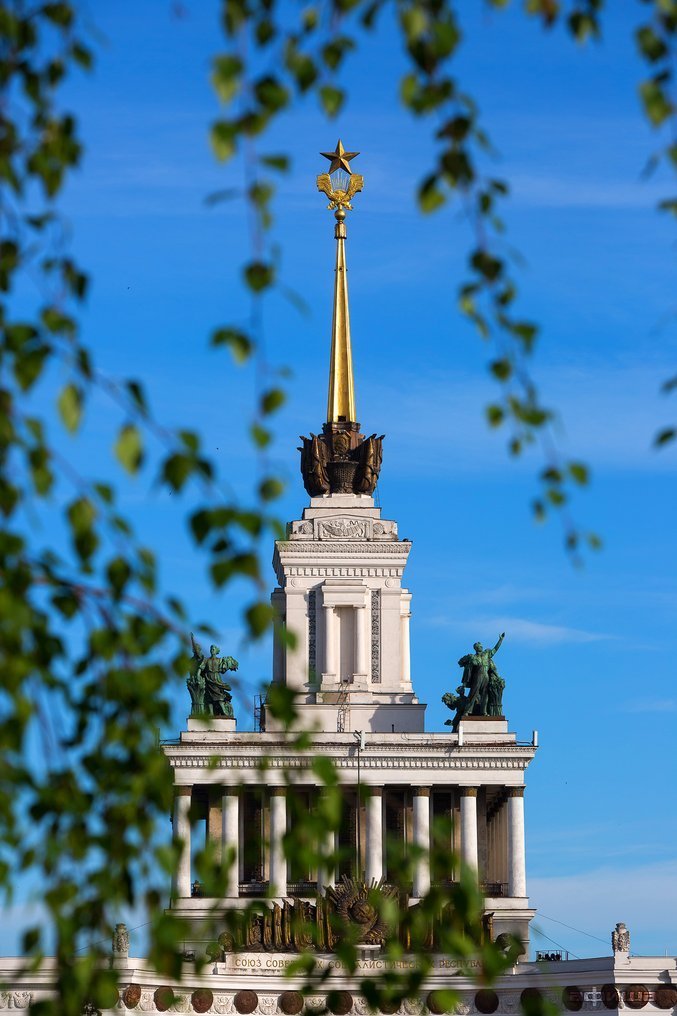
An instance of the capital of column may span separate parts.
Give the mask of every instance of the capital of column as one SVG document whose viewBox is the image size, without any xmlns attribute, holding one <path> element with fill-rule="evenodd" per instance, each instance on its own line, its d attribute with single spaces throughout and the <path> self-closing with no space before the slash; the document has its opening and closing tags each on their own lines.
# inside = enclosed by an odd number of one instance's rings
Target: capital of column
<svg viewBox="0 0 677 1016">
<path fill-rule="evenodd" d="M 429 798 L 431 794 L 431 787 L 414 787 L 413 792 L 415 796 Z"/>
<path fill-rule="evenodd" d="M 478 794 L 478 787 L 464 787 L 466 786 L 460 788 L 462 796 L 476 798 Z"/>
<path fill-rule="evenodd" d="M 287 791 L 286 787 L 277 786 L 269 787 L 269 793 L 271 797 L 286 797 Z"/>
<path fill-rule="evenodd" d="M 507 789 L 507 796 L 515 798 L 524 798 L 525 788 L 524 786 L 519 786 L 517 787 L 511 787 Z"/>
<path fill-rule="evenodd" d="M 383 788 L 380 786 L 376 786 L 366 785 L 364 788 L 366 792 L 369 796 L 376 797 L 381 797 L 383 793 Z"/>
<path fill-rule="evenodd" d="M 181 796 L 188 797 L 192 795 L 192 786 L 187 786 L 183 785 L 179 786 L 177 784 L 174 788 L 174 792 L 176 796 Z"/>
</svg>

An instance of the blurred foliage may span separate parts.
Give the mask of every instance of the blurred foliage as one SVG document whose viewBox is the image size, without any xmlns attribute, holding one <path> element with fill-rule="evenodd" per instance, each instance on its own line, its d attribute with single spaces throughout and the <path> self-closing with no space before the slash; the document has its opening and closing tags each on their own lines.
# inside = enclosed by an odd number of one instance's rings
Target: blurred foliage
<svg viewBox="0 0 677 1016">
<path fill-rule="evenodd" d="M 0 216 L 0 565 L 3 581 L 0 590 L 0 889 L 7 904 L 18 882 L 35 885 L 42 912 L 22 943 L 27 967 L 38 966 L 47 946 L 56 953 L 56 998 L 34 1011 L 79 1015 L 85 1003 L 104 1004 L 116 975 L 106 964 L 112 928 L 125 908 L 145 909 L 150 923 L 149 959 L 163 974 L 181 976 L 183 925 L 163 912 L 165 887 L 176 864 L 178 845 L 168 847 L 156 832 L 172 808 L 172 779 L 157 743 L 157 731 L 167 728 L 172 693 L 188 672 L 187 631 L 198 628 L 176 596 L 159 595 L 156 554 L 138 541 L 111 483 L 80 475 L 61 452 L 35 394 L 55 364 L 61 382 L 55 406 L 66 433 L 77 435 L 95 388 L 113 401 L 119 415 L 111 455 L 125 473 L 142 475 L 186 502 L 188 528 L 215 589 L 244 578 L 253 591 L 243 613 L 245 628 L 256 639 L 274 623 L 260 569 L 259 545 L 281 532 L 268 507 L 283 489 L 266 458 L 275 415 L 286 397 L 278 384 L 262 382 L 250 434 L 260 462 L 258 489 L 246 505 L 225 493 L 196 431 L 167 428 L 155 417 L 140 379 L 111 380 L 99 371 L 78 325 L 78 307 L 87 296 L 88 276 L 68 253 L 67 233 L 58 213 L 58 198 L 83 153 L 75 114 L 61 108 L 61 86 L 73 73 L 89 71 L 95 56 L 77 3 L 0 0 Z M 417 191 L 421 211 L 429 214 L 454 202 L 467 214 L 472 239 L 458 295 L 460 308 L 492 348 L 489 365 L 500 395 L 486 410 L 490 426 L 508 429 L 511 454 L 541 441 L 546 459 L 535 514 L 560 509 L 570 550 L 597 538 L 580 532 L 566 514 L 571 488 L 588 483 L 586 465 L 562 459 L 552 438 L 553 409 L 543 404 L 527 367 L 538 338 L 538 326 L 517 310 L 517 285 L 506 250 L 501 212 L 510 187 L 481 169 L 491 148 L 477 104 L 452 71 L 462 36 L 459 8 L 449 0 L 395 0 L 395 9 L 408 64 L 399 86 L 400 102 L 416 117 L 428 117 L 436 144 L 436 160 Z M 257 150 L 270 124 L 303 96 L 313 95 L 330 119 L 346 101 L 340 74 L 351 52 L 375 39 L 385 0 L 332 0 L 281 9 L 275 0 L 222 0 L 223 49 L 213 60 L 212 81 L 224 111 L 210 129 L 214 153 L 221 161 L 242 154 L 253 231 L 241 278 L 252 303 L 251 327 L 225 322 L 215 327 L 210 342 L 229 351 L 236 366 L 262 354 L 257 334 L 260 302 L 278 283 L 277 262 L 268 241 L 278 174 L 289 172 L 289 154 Z M 646 119 L 667 140 L 652 163 L 677 167 L 677 147 L 673 140 L 677 0 L 646 0 L 646 22 L 636 34 L 643 77 L 639 89 Z M 447 950 L 459 958 L 480 951 L 483 983 L 499 973 L 503 960 L 478 935 L 479 902 L 466 880 L 455 891 Z M 526 0 L 525 15 L 582 43 L 602 35 L 603 0 Z M 319 759 L 318 774 L 327 785 L 327 811 L 295 822 L 286 850 L 306 857 L 315 851 L 317 827 L 336 821 L 337 776 Z M 421 949 L 419 973 L 403 981 L 389 975 L 361 986 L 370 1002 L 417 992 L 427 959 Z M 42 545 L 32 514 L 38 500 L 63 517 L 69 546 Z M 195 862 L 217 896 L 223 872 L 207 849 Z M 293 727 L 293 703 L 279 696 L 268 706 Z M 676 427 L 665 427 L 655 440 L 662 447 L 675 440 Z M 424 905 L 432 915 L 443 901 L 433 893 Z M 33 312 L 25 313 L 27 286 L 34 286 Z M 677 198 L 662 202 L 662 211 L 675 215 Z"/>
</svg>

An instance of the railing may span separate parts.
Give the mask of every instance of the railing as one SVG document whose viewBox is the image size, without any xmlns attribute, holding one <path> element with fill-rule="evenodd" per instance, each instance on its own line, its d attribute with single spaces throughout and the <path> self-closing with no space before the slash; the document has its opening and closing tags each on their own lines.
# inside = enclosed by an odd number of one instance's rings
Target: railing
<svg viewBox="0 0 677 1016">
<path fill-rule="evenodd" d="M 309 897 L 317 895 L 318 886 L 317 881 L 303 881 L 288 882 L 287 887 L 287 895 L 290 897 Z"/>
<path fill-rule="evenodd" d="M 288 882 L 286 895 L 294 898 L 315 896 L 318 889 L 317 881 L 305 881 Z M 257 880 L 239 883 L 239 896 L 244 897 L 263 897 L 267 895 L 269 890 L 269 882 Z M 485 897 L 495 898 L 506 897 L 508 893 L 508 883 L 484 882 L 479 886 Z M 444 888 L 450 889 L 459 884 L 453 879 L 436 880 L 431 883 L 432 887 L 437 889 Z M 203 884 L 196 880 L 191 884 L 191 898 L 203 898 Z M 542 959 L 561 959 L 561 953 L 543 953 Z M 412 886 L 402 888 L 411 892 Z"/>
<path fill-rule="evenodd" d="M 508 884 L 499 882 L 483 882 L 480 886 L 482 892 L 485 897 L 495 898 L 500 897 L 506 897 L 508 894 Z"/>
<path fill-rule="evenodd" d="M 267 895 L 269 888 L 269 882 L 267 881 L 255 881 L 239 883 L 239 895 L 242 897 L 262 897 Z"/>
<path fill-rule="evenodd" d="M 560 950 L 553 950 L 549 951 L 536 951 L 536 961 L 551 962 L 558 962 L 563 960 L 563 952 Z"/>
</svg>

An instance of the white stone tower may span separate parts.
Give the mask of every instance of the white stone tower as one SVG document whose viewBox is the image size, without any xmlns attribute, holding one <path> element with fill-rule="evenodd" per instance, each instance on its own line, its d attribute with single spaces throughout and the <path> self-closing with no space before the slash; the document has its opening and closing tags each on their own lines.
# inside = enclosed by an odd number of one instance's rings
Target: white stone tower
<svg viewBox="0 0 677 1016">
<path fill-rule="evenodd" d="M 178 743 L 163 748 L 175 772 L 174 834 L 184 845 L 173 888 L 172 911 L 195 919 L 195 939 L 199 942 L 199 917 L 214 906 L 240 906 L 257 895 L 273 906 L 290 899 L 314 900 L 345 874 L 368 882 L 393 879 L 385 840 L 422 848 L 410 886 L 400 887 L 414 905 L 435 882 L 450 884 L 459 878 L 458 858 L 474 872 L 485 897 L 486 919 L 493 935 L 515 933 L 527 944 L 531 911 L 526 888 L 523 793 L 525 771 L 536 751 L 535 744 L 519 744 L 502 716 L 471 716 L 461 720 L 456 732 L 425 733 L 424 712 L 412 685 L 409 634 L 411 596 L 402 582 L 411 544 L 399 539 L 396 522 L 382 518 L 373 496 L 381 465 L 382 437 L 362 435 L 356 418 L 345 251 L 345 220 L 351 197 L 362 188 L 362 178 L 349 171 L 352 157 L 338 142 L 329 173 L 317 178 L 335 213 L 336 268 L 327 418 L 320 434 L 302 438 L 301 469 L 310 504 L 275 545 L 273 562 L 278 584 L 271 597 L 282 625 L 296 635 L 293 649 L 280 636 L 275 639 L 272 681 L 296 690 L 300 727 L 310 733 L 310 748 L 299 753 L 264 706 L 260 731 L 237 733 L 234 719 L 211 717 L 190 720 Z M 282 840 L 289 823 L 288 794 L 311 810 L 322 791 L 311 763 L 318 754 L 331 759 L 341 778 L 345 819 L 334 840 L 344 867 L 336 871 L 301 870 L 283 854 Z M 209 837 L 236 857 L 224 900 L 205 899 L 191 869 L 191 837 L 199 833 Z M 431 829 L 435 819 L 446 819 L 449 855 L 442 865 L 430 863 Z"/>
</svg>

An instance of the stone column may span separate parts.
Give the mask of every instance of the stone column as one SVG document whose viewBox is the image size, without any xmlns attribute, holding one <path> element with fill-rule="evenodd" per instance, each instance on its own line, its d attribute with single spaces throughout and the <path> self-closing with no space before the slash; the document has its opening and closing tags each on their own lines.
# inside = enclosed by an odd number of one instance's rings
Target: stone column
<svg viewBox="0 0 677 1016">
<path fill-rule="evenodd" d="M 239 893 L 240 861 L 239 854 L 240 827 L 239 814 L 239 795 L 236 788 L 225 788 L 222 799 L 222 860 L 227 866 L 224 889 L 224 897 L 238 897 Z"/>
<path fill-rule="evenodd" d="M 287 867 L 283 847 L 283 838 L 286 833 L 286 787 L 273 787 L 270 791 L 270 834 L 269 857 L 269 884 L 271 896 L 287 897 Z"/>
<path fill-rule="evenodd" d="M 413 897 L 424 897 L 430 888 L 430 787 L 415 787 L 413 794 L 413 844 L 423 853 L 415 861 L 413 876 Z"/>
<path fill-rule="evenodd" d="M 411 682 L 410 647 L 410 623 L 411 613 L 410 608 L 411 598 L 411 594 L 403 591 L 401 599 L 401 683 L 409 688 Z"/>
<path fill-rule="evenodd" d="M 500 848 L 501 864 L 501 882 L 507 882 L 508 878 L 507 874 L 508 868 L 507 845 L 507 805 L 505 799 L 501 807 L 500 816 L 501 825 L 500 826 L 501 844 Z"/>
<path fill-rule="evenodd" d="M 173 898 L 191 898 L 191 837 L 190 812 L 192 797 L 192 787 L 188 786 L 175 786 L 173 822 L 173 839 L 175 844 L 181 843 L 180 852 L 173 880 L 172 893 Z"/>
<path fill-rule="evenodd" d="M 326 866 L 320 865 L 317 872 L 317 890 L 321 893 L 324 887 L 334 885 L 336 881 L 336 874 L 333 865 L 327 862 Z M 323 856 L 334 855 L 336 849 L 335 840 L 335 832 L 331 830 L 324 834 L 324 842 L 320 845 Z"/>
<path fill-rule="evenodd" d="M 497 881 L 495 873 L 494 833 L 495 831 L 495 814 L 491 818 L 487 817 L 487 881 Z"/>
<path fill-rule="evenodd" d="M 508 896 L 513 897 L 527 897 L 526 880 L 525 847 L 524 816 L 524 787 L 511 787 L 508 792 L 508 856 L 509 860 L 508 871 Z"/>
<path fill-rule="evenodd" d="M 383 829 L 382 812 L 383 808 L 382 791 L 381 787 L 372 787 L 366 802 L 366 882 L 369 883 L 373 879 L 379 881 L 383 876 Z"/>
<path fill-rule="evenodd" d="M 324 629 L 325 640 L 324 647 L 324 672 L 323 676 L 334 680 L 338 680 L 337 669 L 337 658 L 338 618 L 336 614 L 334 606 L 324 604 L 324 618 L 325 622 Z"/>
<path fill-rule="evenodd" d="M 281 637 L 281 632 L 277 624 L 275 625 L 273 633 L 273 682 L 283 683 L 286 675 L 285 661 L 286 655 L 286 647 Z M 281 588 L 276 587 L 271 595 L 271 605 L 280 624 L 284 623 L 285 619 L 285 614 L 286 598 L 284 592 Z"/>
<path fill-rule="evenodd" d="M 461 861 L 468 867 L 477 872 L 478 865 L 477 803 L 477 787 L 461 787 Z"/>
<path fill-rule="evenodd" d="M 213 852 L 213 857 L 215 864 L 220 864 L 222 856 L 222 806 L 221 797 L 218 787 L 210 787 L 209 792 L 207 811 L 207 839 L 210 847 Z"/>
<path fill-rule="evenodd" d="M 366 680 L 367 674 L 367 646 L 368 642 L 367 637 L 367 613 L 365 608 L 365 604 L 359 604 L 354 607 L 355 613 L 355 670 L 354 679 L 361 678 Z"/>
</svg>

